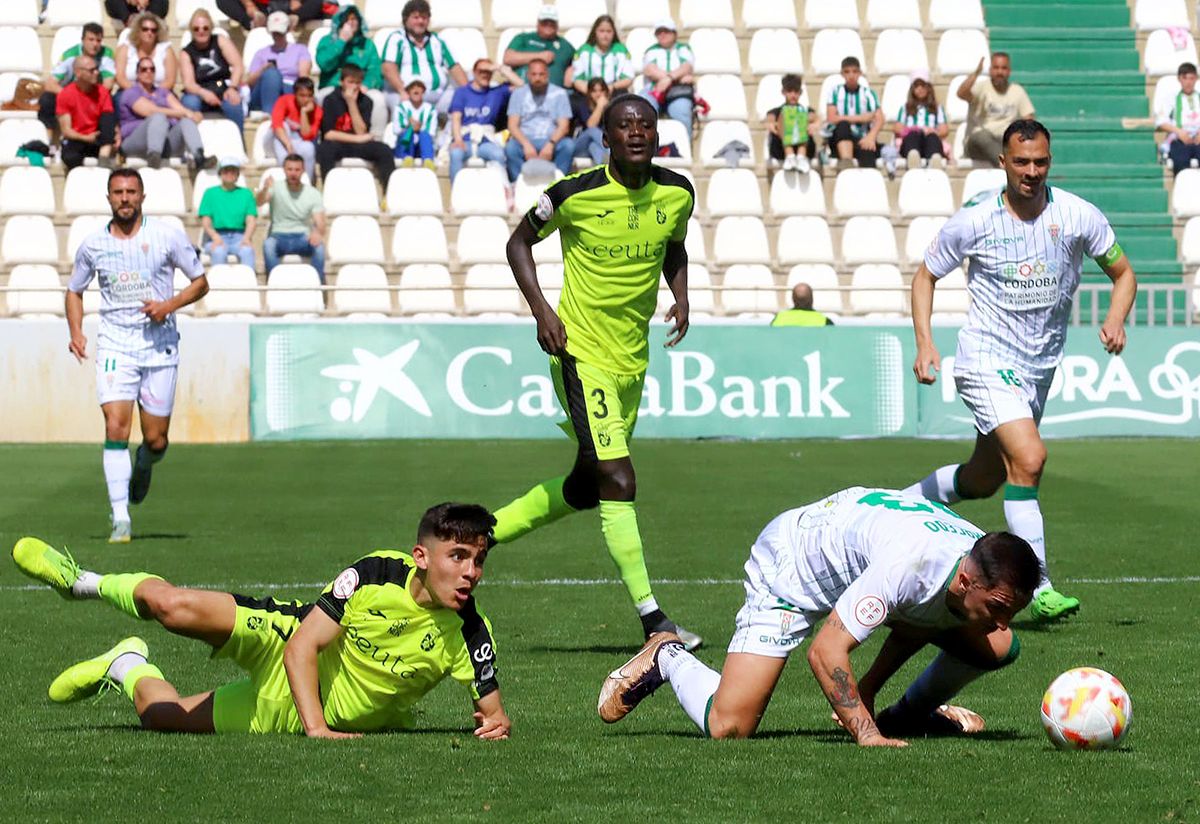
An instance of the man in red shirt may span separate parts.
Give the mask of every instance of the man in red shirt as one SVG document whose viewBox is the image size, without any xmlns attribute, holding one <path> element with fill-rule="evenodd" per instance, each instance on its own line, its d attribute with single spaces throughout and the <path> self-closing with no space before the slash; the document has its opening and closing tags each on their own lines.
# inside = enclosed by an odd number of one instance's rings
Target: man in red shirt
<svg viewBox="0 0 1200 824">
<path fill-rule="evenodd" d="M 273 148 L 278 162 L 282 165 L 288 155 L 296 154 L 302 157 L 310 180 L 315 180 L 314 172 L 316 145 L 320 131 L 323 109 L 315 103 L 313 80 L 302 76 L 296 80 L 293 93 L 280 96 L 271 114 L 274 135 Z"/>
<path fill-rule="evenodd" d="M 121 143 L 113 101 L 108 89 L 99 83 L 98 62 L 92 57 L 81 53 L 73 63 L 74 81 L 66 85 L 58 95 L 55 109 L 62 137 L 61 159 L 68 170 L 81 165 L 86 157 L 98 157 L 102 166 L 112 167 L 114 156 Z"/>
</svg>

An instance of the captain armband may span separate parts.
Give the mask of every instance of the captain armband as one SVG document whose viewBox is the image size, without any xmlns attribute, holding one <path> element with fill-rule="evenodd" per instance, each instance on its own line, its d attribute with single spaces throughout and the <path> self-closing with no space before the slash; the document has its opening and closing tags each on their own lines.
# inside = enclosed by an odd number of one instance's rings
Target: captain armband
<svg viewBox="0 0 1200 824">
<path fill-rule="evenodd" d="M 1123 250 L 1118 242 L 1114 241 L 1111 247 L 1102 255 L 1096 258 L 1097 263 L 1103 266 L 1113 266 L 1124 254 Z"/>
</svg>

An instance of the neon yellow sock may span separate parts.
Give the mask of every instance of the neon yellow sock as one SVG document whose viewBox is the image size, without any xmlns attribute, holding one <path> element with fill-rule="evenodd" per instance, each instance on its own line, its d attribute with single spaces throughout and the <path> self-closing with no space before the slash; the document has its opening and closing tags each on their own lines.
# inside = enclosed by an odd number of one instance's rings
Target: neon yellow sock
<svg viewBox="0 0 1200 824">
<path fill-rule="evenodd" d="M 124 574 L 108 574 L 101 577 L 98 586 L 99 594 L 101 598 L 129 616 L 140 619 L 146 619 L 138 611 L 134 596 L 134 592 L 137 586 L 145 580 L 154 579 L 161 580 L 161 576 L 145 573 L 128 573 Z"/>
<path fill-rule="evenodd" d="M 166 680 L 163 674 L 159 668 L 153 664 L 145 663 L 134 667 L 126 674 L 122 684 L 122 689 L 127 698 L 133 703 L 134 697 L 134 691 L 137 684 L 140 680 L 146 677 L 156 678 L 162 680 Z"/>
<path fill-rule="evenodd" d="M 638 528 L 634 502 L 601 500 L 599 504 L 602 529 L 609 553 L 617 567 L 635 606 L 651 600 L 653 596 L 644 559 L 642 542 Z"/>
<path fill-rule="evenodd" d="M 505 543 L 518 539 L 531 531 L 577 511 L 565 501 L 563 494 L 564 476 L 541 482 L 520 497 L 494 512 L 497 522 L 493 532 L 497 543 Z"/>
</svg>

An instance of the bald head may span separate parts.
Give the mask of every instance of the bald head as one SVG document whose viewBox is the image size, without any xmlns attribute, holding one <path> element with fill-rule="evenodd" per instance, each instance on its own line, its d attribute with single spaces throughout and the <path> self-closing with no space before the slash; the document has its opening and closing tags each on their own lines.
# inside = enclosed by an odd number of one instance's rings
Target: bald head
<svg viewBox="0 0 1200 824">
<path fill-rule="evenodd" d="M 792 292 L 793 308 L 801 310 L 813 310 L 813 292 L 811 287 L 806 283 L 801 282 L 796 284 L 793 288 Z"/>
</svg>

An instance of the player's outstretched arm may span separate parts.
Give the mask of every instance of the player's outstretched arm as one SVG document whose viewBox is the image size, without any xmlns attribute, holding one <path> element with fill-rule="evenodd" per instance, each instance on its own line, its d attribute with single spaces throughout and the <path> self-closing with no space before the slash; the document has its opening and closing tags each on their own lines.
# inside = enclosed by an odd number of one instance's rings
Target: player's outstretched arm
<svg viewBox="0 0 1200 824">
<path fill-rule="evenodd" d="M 859 643 L 846 629 L 835 610 L 830 615 L 814 639 L 808 651 L 808 662 L 822 690 L 844 728 L 852 734 L 858 744 L 864 746 L 905 747 L 907 742 L 886 738 L 879 732 L 872 714 L 862 699 L 850 663 L 849 654 Z"/>
<path fill-rule="evenodd" d="M 667 312 L 666 319 L 673 322 L 665 347 L 670 348 L 678 344 L 686 335 L 689 329 L 689 316 L 690 310 L 687 289 L 687 274 L 688 260 L 685 244 L 681 241 L 669 241 L 664 259 L 663 274 L 674 299 L 674 304 Z"/>
<path fill-rule="evenodd" d="M 941 367 L 940 355 L 932 340 L 931 317 L 933 297 L 936 280 L 927 267 L 922 262 L 913 278 L 911 289 L 911 308 L 917 351 L 917 355 L 913 370 L 918 381 L 923 384 L 933 384 Z"/>
<path fill-rule="evenodd" d="M 497 689 L 474 701 L 475 712 L 473 716 L 476 726 L 474 734 L 477 738 L 485 740 L 506 740 L 510 734 L 512 724 L 503 707 L 499 689 Z"/>
<path fill-rule="evenodd" d="M 322 738 L 350 738 L 361 737 L 356 733 L 347 733 L 331 730 L 325 721 L 319 693 L 318 653 L 338 637 L 341 632 L 341 626 L 320 608 L 311 610 L 286 644 L 284 655 L 284 665 L 292 695 L 306 736 Z"/>
<path fill-rule="evenodd" d="M 1118 245 L 1114 243 L 1114 248 L 1120 255 L 1110 262 L 1104 257 L 1097 261 L 1113 284 L 1110 306 L 1104 322 L 1099 332 L 1099 338 L 1106 351 L 1111 354 L 1121 354 L 1126 344 L 1125 322 L 1133 305 L 1137 289 L 1137 282 L 1135 274 L 1129 261 Z"/>
<path fill-rule="evenodd" d="M 566 330 L 553 308 L 548 303 L 538 283 L 532 252 L 533 245 L 539 241 L 537 232 L 527 219 L 522 219 L 511 236 L 506 247 L 506 256 L 518 286 L 530 307 L 537 324 L 537 338 L 542 349 L 550 355 L 563 355 L 566 351 Z"/>
</svg>

